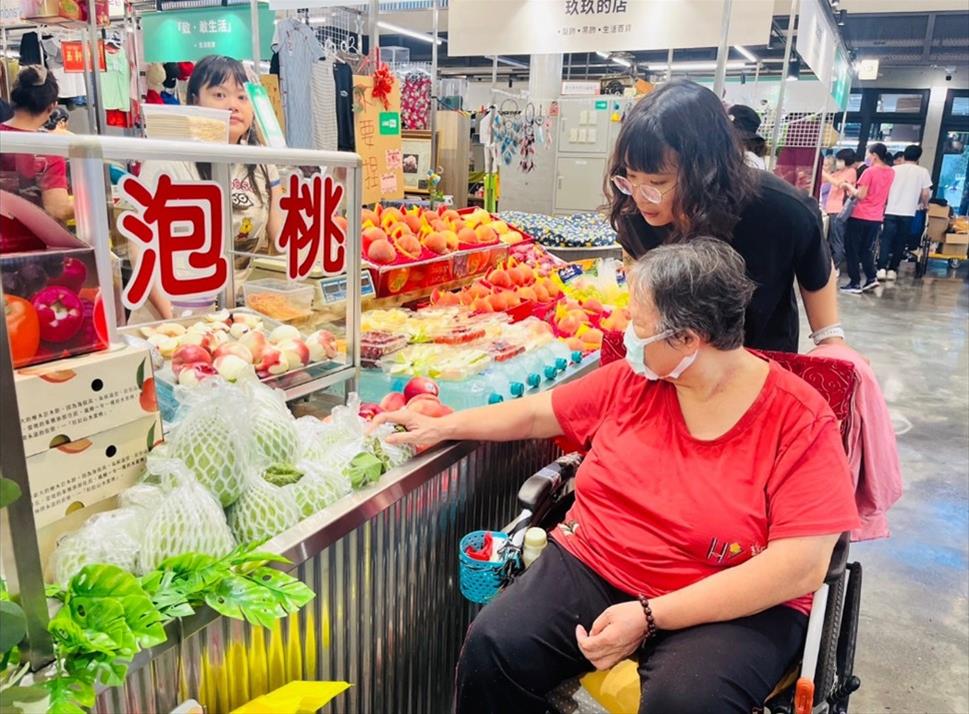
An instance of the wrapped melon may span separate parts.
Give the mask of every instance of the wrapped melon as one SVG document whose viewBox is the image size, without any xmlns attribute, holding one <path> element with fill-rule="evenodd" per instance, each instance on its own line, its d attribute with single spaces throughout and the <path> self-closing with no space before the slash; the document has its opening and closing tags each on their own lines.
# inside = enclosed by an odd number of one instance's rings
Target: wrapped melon
<svg viewBox="0 0 969 714">
<path fill-rule="evenodd" d="M 287 487 L 292 493 L 300 510 L 301 516 L 305 518 L 317 512 L 330 505 L 351 491 L 349 480 L 344 475 L 341 470 L 310 462 L 302 462 L 295 467 L 302 472 L 302 476 L 299 480 Z"/>
<path fill-rule="evenodd" d="M 247 402 L 245 396 L 237 389 L 218 380 L 208 380 L 186 394 L 187 400 L 180 412 L 180 418 L 171 435 L 169 453 L 174 457 L 182 460 L 202 486 L 215 496 L 224 507 L 232 504 L 243 491 L 244 475 L 249 465 L 250 436 L 251 432 L 247 418 Z"/>
<path fill-rule="evenodd" d="M 122 508 L 93 515 L 78 531 L 66 535 L 59 540 L 51 557 L 51 566 L 55 583 L 65 585 L 87 564 L 112 564 L 131 572 L 136 572 L 146 522 L 143 510 L 136 508 Z"/>
<path fill-rule="evenodd" d="M 299 442 L 294 418 L 287 407 L 281 393 L 258 383 L 245 385 L 251 397 L 248 399 L 250 429 L 253 436 L 254 458 L 257 463 L 293 463 L 297 460 Z"/>
<path fill-rule="evenodd" d="M 289 487 L 281 487 L 267 481 L 262 472 L 257 472 L 250 477 L 246 488 L 236 502 L 226 510 L 227 521 L 232 532 L 240 543 L 244 543 L 271 538 L 298 523 L 301 519 L 300 510 L 295 497 Z"/>
<path fill-rule="evenodd" d="M 189 552 L 198 552 L 221 557 L 236 545 L 226 521 L 225 515 L 217 499 L 195 479 L 183 462 L 173 459 L 168 461 L 156 461 L 151 465 L 166 492 L 165 496 L 158 506 L 150 511 L 145 531 L 139 563 L 139 572 L 146 572 L 155 568 L 167 558 Z"/>
</svg>

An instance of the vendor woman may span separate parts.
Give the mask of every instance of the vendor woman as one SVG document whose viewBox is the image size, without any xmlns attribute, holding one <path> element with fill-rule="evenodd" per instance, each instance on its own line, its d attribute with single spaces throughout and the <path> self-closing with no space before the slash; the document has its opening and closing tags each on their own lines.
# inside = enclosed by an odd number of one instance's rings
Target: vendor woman
<svg viewBox="0 0 969 714">
<path fill-rule="evenodd" d="M 624 121 L 610 163 L 605 190 L 610 199 L 611 220 L 624 250 L 635 259 L 658 246 L 702 235 L 724 239 L 745 259 L 747 271 L 756 288 L 746 316 L 744 344 L 756 348 L 793 352 L 798 350 L 798 311 L 793 286 L 797 281 L 815 342 L 841 341 L 844 336 L 839 324 L 836 280 L 816 200 L 770 173 L 747 167 L 742 147 L 720 100 L 709 90 L 688 80 L 673 80 L 646 96 L 631 109 Z"/>
<path fill-rule="evenodd" d="M 408 430 L 388 437 L 394 443 L 430 444 L 453 439 L 506 441 L 567 436 L 590 450 L 577 474 L 574 505 L 537 561 L 473 620 L 460 654 L 456 678 L 456 714 L 544 713 L 546 694 L 563 680 L 637 656 L 642 684 L 641 714 L 748 714 L 761 705 L 803 648 L 812 592 L 822 584 L 838 534 L 858 526 L 849 469 L 835 416 L 821 395 L 792 373 L 743 348 L 745 313 L 755 288 L 738 253 L 722 240 L 698 238 L 649 251 L 633 269 L 626 358 L 551 391 L 497 405 L 431 419 L 408 409 L 376 416 L 375 423 L 396 422 Z"/>
<path fill-rule="evenodd" d="M 278 170 L 272 165 L 239 165 L 233 166 L 231 176 L 232 206 L 232 230 L 235 240 L 234 250 L 247 253 L 264 252 L 281 229 L 281 216 L 279 205 L 281 190 Z M 245 88 L 248 76 L 242 63 L 229 57 L 210 55 L 197 62 L 188 83 L 187 96 L 189 104 L 208 108 L 230 110 L 229 141 L 234 144 L 259 144 L 254 127 L 254 112 Z M 156 184 L 159 174 L 166 173 L 176 181 L 212 180 L 212 167 L 211 163 L 176 161 L 146 161 L 139 177 L 148 186 Z M 146 305 L 131 316 L 130 322 L 137 323 L 160 319 L 167 319 L 211 307 L 211 300 L 170 302 L 155 286 Z M 247 256 L 236 257 L 236 286 L 241 285 L 248 274 L 251 261 Z"/>
</svg>

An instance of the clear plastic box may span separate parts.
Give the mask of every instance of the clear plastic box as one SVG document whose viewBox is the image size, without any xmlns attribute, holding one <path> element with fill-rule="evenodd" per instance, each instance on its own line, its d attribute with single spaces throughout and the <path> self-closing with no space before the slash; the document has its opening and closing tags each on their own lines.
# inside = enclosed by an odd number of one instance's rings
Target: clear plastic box
<svg viewBox="0 0 969 714">
<path fill-rule="evenodd" d="M 405 347 L 409 343 L 406 335 L 377 331 L 365 332 L 361 337 L 361 361 L 368 365 L 376 365 L 384 357 Z"/>
<path fill-rule="evenodd" d="M 285 322 L 304 318 L 311 314 L 315 288 L 311 285 L 274 278 L 266 278 L 258 280 L 246 282 L 243 287 L 245 302 L 248 307 L 271 318 Z"/>
</svg>

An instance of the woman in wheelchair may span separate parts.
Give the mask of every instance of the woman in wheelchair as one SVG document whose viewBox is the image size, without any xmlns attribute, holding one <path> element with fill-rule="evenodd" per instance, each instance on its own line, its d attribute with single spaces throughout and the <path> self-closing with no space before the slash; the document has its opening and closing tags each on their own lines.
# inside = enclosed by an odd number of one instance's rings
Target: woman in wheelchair
<svg viewBox="0 0 969 714">
<path fill-rule="evenodd" d="M 546 711 L 545 695 L 563 680 L 636 656 L 640 664 L 642 713 L 749 713 L 762 702 L 797 657 L 804 638 L 812 592 L 821 585 L 838 535 L 858 524 L 847 462 L 835 418 L 824 399 L 795 375 L 743 348 L 744 315 L 754 289 L 740 256 L 724 241 L 703 238 L 653 249 L 637 263 L 630 277 L 633 320 L 626 334 L 627 358 L 547 393 L 434 419 L 406 410 L 378 416 L 376 422 L 396 422 L 407 429 L 394 437 L 400 443 L 430 445 L 452 439 L 504 441 L 568 436 L 590 450 L 577 474 L 575 504 L 539 559 L 476 617 L 466 636 L 456 673 L 456 712 L 502 714 Z"/>
</svg>

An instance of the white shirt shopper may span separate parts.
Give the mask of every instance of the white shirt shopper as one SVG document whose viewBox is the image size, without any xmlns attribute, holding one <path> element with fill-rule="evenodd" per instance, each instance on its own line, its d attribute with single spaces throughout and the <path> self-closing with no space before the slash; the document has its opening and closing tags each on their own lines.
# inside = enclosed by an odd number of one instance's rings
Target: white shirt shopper
<svg viewBox="0 0 969 714">
<path fill-rule="evenodd" d="M 911 229 L 913 219 L 917 211 L 926 205 L 931 193 L 932 181 L 929 172 L 917 163 L 923 153 L 918 145 L 911 145 L 905 148 L 904 162 L 892 167 L 894 175 L 886 204 L 878 254 L 877 279 L 892 281 L 897 280 L 897 272 L 907 248 L 913 248 L 918 236 L 913 236 Z"/>
</svg>

